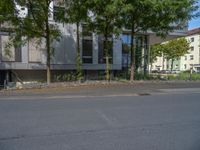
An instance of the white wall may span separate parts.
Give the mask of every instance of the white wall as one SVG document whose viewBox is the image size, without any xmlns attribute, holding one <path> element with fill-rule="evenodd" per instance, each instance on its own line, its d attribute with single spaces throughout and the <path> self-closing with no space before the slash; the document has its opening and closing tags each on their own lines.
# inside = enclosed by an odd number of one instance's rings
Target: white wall
<svg viewBox="0 0 200 150">
<path fill-rule="evenodd" d="M 200 46 L 199 48 L 200 44 L 200 34 L 194 34 L 196 35 L 187 36 L 186 38 L 190 43 L 190 47 L 194 47 L 194 48 L 193 52 L 191 49 L 187 52 L 190 52 L 182 57 L 181 58 L 181 66 L 180 70 L 182 71 L 189 70 L 191 66 L 191 65 L 200 64 Z M 194 38 L 194 42 L 191 42 L 191 38 Z M 193 56 L 193 60 L 190 59 L 191 54 Z M 185 67 L 186 64 L 186 69 Z M 186 58 L 188 59 L 185 59 Z"/>
<path fill-rule="evenodd" d="M 188 54 L 185 54 L 185 55 L 181 57 L 180 62 L 180 66 L 179 70 L 181 71 L 185 71 L 190 69 L 191 67 L 191 65 L 197 65 L 199 64 L 200 66 L 200 34 L 194 34 L 196 35 L 192 35 L 185 37 L 190 43 L 190 47 L 194 47 L 194 50 L 189 49 Z M 156 66 L 161 66 L 161 70 L 162 70 L 162 66 L 163 62 L 162 63 L 163 58 L 162 57 L 158 57 L 157 61 L 154 64 L 153 62 L 153 66 L 152 70 L 157 70 Z M 191 54 L 193 56 L 193 60 L 190 59 Z M 194 41 L 192 42 L 191 43 L 191 38 L 194 38 Z M 165 63 L 165 69 L 167 64 L 168 63 Z"/>
</svg>

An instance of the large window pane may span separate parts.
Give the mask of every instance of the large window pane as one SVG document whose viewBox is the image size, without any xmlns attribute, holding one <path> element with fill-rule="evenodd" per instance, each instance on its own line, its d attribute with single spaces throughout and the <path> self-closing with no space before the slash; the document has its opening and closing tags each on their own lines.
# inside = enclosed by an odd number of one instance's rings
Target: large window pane
<svg viewBox="0 0 200 150">
<path fill-rule="evenodd" d="M 7 46 L 9 42 L 9 36 L 1 36 L 0 41 L 1 39 L 1 50 L 2 56 L 1 57 L 2 61 L 15 61 L 15 48 L 13 46 L 7 47 Z"/>
<path fill-rule="evenodd" d="M 83 44 L 82 59 L 83 63 L 92 63 L 92 53 L 93 47 L 92 40 L 89 40 L 83 39 L 83 43 L 81 44 Z"/>
<path fill-rule="evenodd" d="M 64 7 L 56 6 L 54 6 L 53 14 L 55 22 L 56 21 L 60 21 L 65 14 L 64 9 Z"/>
<path fill-rule="evenodd" d="M 41 57 L 42 53 L 42 45 L 38 43 L 38 40 L 34 39 L 32 40 L 30 40 L 28 44 L 29 54 L 29 62 L 41 62 L 42 60 L 42 55 Z"/>
<path fill-rule="evenodd" d="M 122 37 L 122 66 L 126 68 L 128 68 L 130 65 L 131 57 L 130 59 L 130 55 L 131 53 L 130 54 L 131 49 L 130 51 L 131 43 L 131 35 L 129 34 L 123 34 Z"/>
<path fill-rule="evenodd" d="M 106 58 L 105 45 L 105 41 L 101 39 L 103 38 L 99 38 L 99 44 L 98 42 L 99 50 L 99 63 L 101 64 L 105 64 L 106 62 Z M 113 62 L 113 41 L 109 40 L 111 41 L 108 41 L 108 51 L 109 63 L 112 64 Z"/>
<path fill-rule="evenodd" d="M 83 63 L 87 63 L 92 64 L 93 62 L 93 56 L 92 58 L 93 52 L 93 43 L 92 32 L 90 32 L 87 25 L 83 24 L 82 25 L 82 38 L 83 36 L 82 45 L 82 61 Z"/>
<path fill-rule="evenodd" d="M 17 47 L 16 49 L 15 47 L 15 61 L 17 62 L 21 62 L 22 60 L 22 54 L 21 47 Z"/>
</svg>

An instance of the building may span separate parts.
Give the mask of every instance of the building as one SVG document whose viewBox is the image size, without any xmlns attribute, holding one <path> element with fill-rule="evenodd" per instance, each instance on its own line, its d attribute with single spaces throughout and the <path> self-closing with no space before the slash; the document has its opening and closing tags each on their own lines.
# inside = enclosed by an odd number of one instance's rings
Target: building
<svg viewBox="0 0 200 150">
<path fill-rule="evenodd" d="M 200 28 L 198 28 L 188 31 L 186 38 L 190 43 L 190 48 L 189 53 L 182 57 L 181 56 L 180 65 L 180 69 L 181 71 L 190 70 L 188 69 L 193 68 L 194 71 L 199 72 L 200 72 Z"/>
<path fill-rule="evenodd" d="M 8 55 L 5 46 L 9 39 L 9 34 L 2 29 L 9 24 L 1 24 L 0 27 L 0 84 L 2 85 L 5 80 L 12 82 L 23 81 L 46 81 L 46 53 L 45 48 L 43 43 L 38 47 L 37 40 L 33 40 L 20 47 L 11 47 Z M 68 72 L 76 70 L 76 26 L 73 24 L 65 24 L 57 23 L 62 33 L 62 37 L 60 41 L 53 43 L 54 49 L 54 54 L 51 61 L 52 79 L 58 75 L 67 73 Z M 103 37 L 94 33 L 89 33 L 80 37 L 81 48 L 82 68 L 84 72 L 88 78 L 92 78 L 98 76 L 99 73 L 104 71 L 106 67 L 105 62 L 105 55 L 103 51 Z M 110 52 L 110 67 L 112 72 L 119 71 L 129 66 L 130 58 L 130 52 L 126 50 L 130 43 L 130 31 L 126 30 L 118 37 L 112 37 L 112 48 Z M 137 59 L 141 60 L 137 67 L 139 71 L 140 70 L 148 69 L 147 65 L 148 63 L 149 45 L 158 42 L 163 41 L 152 32 L 147 32 L 149 33 L 138 34 L 137 38 L 135 41 L 138 52 Z M 182 30 L 178 30 L 168 36 L 167 39 L 178 37 L 185 35 L 186 29 Z M 18 6 L 18 10 L 19 9 L 23 11 L 19 14 L 23 17 L 24 15 L 25 17 L 28 10 L 25 8 Z M 55 23 L 53 14 L 49 21 Z M 55 9 L 56 5 L 52 3 L 51 7 Z M 84 29 L 84 25 L 80 29 L 82 32 Z"/>
<path fill-rule="evenodd" d="M 177 71 L 186 71 L 192 69 L 196 72 L 200 72 L 200 28 L 195 28 L 197 29 L 190 30 L 187 32 L 187 36 L 185 36 L 186 40 L 190 43 L 190 49 L 188 52 L 188 53 L 174 61 L 173 69 L 172 70 Z M 171 61 L 168 61 L 162 57 L 158 57 L 156 62 L 154 64 L 153 62 L 152 70 L 171 70 L 171 65 Z"/>
</svg>

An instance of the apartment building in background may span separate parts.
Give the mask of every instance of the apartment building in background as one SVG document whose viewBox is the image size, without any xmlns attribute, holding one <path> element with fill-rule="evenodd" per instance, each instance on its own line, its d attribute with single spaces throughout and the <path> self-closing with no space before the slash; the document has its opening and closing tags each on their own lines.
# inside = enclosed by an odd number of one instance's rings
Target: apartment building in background
<svg viewBox="0 0 200 150">
<path fill-rule="evenodd" d="M 33 40 L 29 41 L 24 45 L 20 47 L 11 47 L 8 54 L 6 50 L 6 44 L 9 40 L 9 35 L 4 29 L 9 25 L 5 23 L 0 25 L 0 84 L 2 85 L 5 80 L 12 82 L 17 82 L 18 80 L 25 81 L 46 81 L 46 52 L 44 44 L 38 45 L 37 40 Z M 56 41 L 52 43 L 54 48 L 54 54 L 51 59 L 52 81 L 55 76 L 60 74 L 64 74 L 68 72 L 76 70 L 76 26 L 73 24 L 67 24 L 59 23 L 55 22 L 55 17 L 52 12 L 49 22 L 56 23 L 59 27 L 61 31 L 62 35 L 60 41 Z M 104 72 L 106 67 L 105 62 L 105 54 L 103 50 L 104 40 L 102 36 L 95 33 L 88 33 L 86 34 L 82 34 L 80 40 L 81 46 L 81 50 L 82 68 L 85 74 L 89 78 L 93 78 L 98 76 L 99 72 Z M 124 30 L 119 37 L 112 36 L 110 39 L 112 42 L 112 47 L 110 51 L 110 68 L 113 73 L 124 69 L 129 67 L 130 61 L 130 38 L 131 38 L 129 30 Z M 138 59 L 141 60 L 138 66 L 138 70 L 148 70 L 148 65 L 149 45 L 162 42 L 163 40 L 151 32 L 146 32 L 144 33 L 139 33 L 135 41 L 136 46 L 140 53 L 138 55 Z M 187 30 L 187 27 L 183 30 L 178 30 L 174 32 L 169 34 L 166 39 L 167 40 L 178 37 L 184 36 Z M 18 5 L 17 6 L 21 11 L 20 16 L 26 16 L 28 10 L 25 8 Z M 57 6 L 55 2 L 51 4 L 52 8 L 56 9 Z M 81 33 L 84 33 L 84 25 L 80 27 Z"/>
<path fill-rule="evenodd" d="M 175 71 L 186 71 L 192 69 L 196 72 L 200 72 L 200 28 L 197 28 L 195 29 L 190 30 L 187 32 L 187 36 L 185 36 L 186 40 L 190 43 L 190 48 L 188 52 L 188 53 L 174 61 L 173 67 L 172 70 Z M 156 62 L 152 64 L 152 70 L 171 70 L 171 62 L 170 60 L 168 61 L 162 57 L 158 57 Z"/>
</svg>

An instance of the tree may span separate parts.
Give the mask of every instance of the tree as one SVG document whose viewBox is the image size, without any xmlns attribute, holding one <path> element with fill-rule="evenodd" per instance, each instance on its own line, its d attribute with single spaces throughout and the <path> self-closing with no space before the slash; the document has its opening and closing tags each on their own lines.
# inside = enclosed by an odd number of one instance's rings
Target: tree
<svg viewBox="0 0 200 150">
<path fill-rule="evenodd" d="M 152 69 L 152 65 L 157 59 L 157 57 L 161 57 L 162 55 L 163 46 L 160 44 L 154 44 L 156 45 L 152 45 L 150 51 L 150 57 L 149 55 L 150 59 L 150 63 Z"/>
<path fill-rule="evenodd" d="M 120 33 L 121 29 L 122 22 L 121 16 L 123 5 L 123 0 L 91 0 L 89 4 L 91 13 L 90 27 L 99 35 L 103 35 L 103 50 L 105 54 L 106 60 L 106 71 L 105 69 L 106 75 L 106 80 L 109 81 L 110 79 L 110 65 L 109 58 L 111 54 L 109 54 L 109 52 L 112 48 L 113 42 L 112 44 L 112 40 L 110 40 L 110 36 L 112 38 L 113 35 L 117 35 Z"/>
<path fill-rule="evenodd" d="M 24 37 L 23 42 L 25 41 L 26 42 L 32 39 L 39 39 L 40 43 L 43 41 L 45 42 L 46 51 L 47 55 L 46 65 L 47 71 L 47 83 L 48 85 L 51 81 L 51 58 L 53 49 L 52 44 L 53 40 L 58 40 L 61 35 L 60 30 L 59 30 L 57 25 L 50 23 L 50 16 L 51 18 L 53 12 L 53 8 L 51 8 L 51 3 L 52 5 L 53 0 L 18 0 L 18 5 L 22 5 L 28 8 L 28 14 L 26 17 L 22 18 L 18 15 L 15 14 L 15 19 L 12 20 L 14 27 L 13 41 L 16 42 L 21 43 L 18 41 L 22 41 L 21 37 Z M 17 10 L 15 8 L 15 11 L 19 11 Z"/>
<path fill-rule="evenodd" d="M 181 38 L 179 39 L 175 39 L 168 42 L 162 46 L 163 48 L 163 52 L 167 60 L 171 60 L 171 70 L 172 72 L 174 60 L 180 58 L 182 56 L 183 56 L 188 53 L 189 48 L 190 49 L 189 43 L 185 38 Z"/>
<path fill-rule="evenodd" d="M 71 23 L 75 23 L 76 25 L 77 44 L 77 55 L 76 59 L 77 65 L 77 78 L 79 81 L 83 78 L 82 75 L 81 63 L 80 52 L 80 27 L 81 23 L 83 23 L 87 22 L 88 14 L 88 9 L 87 4 L 88 0 L 66 0 L 66 6 L 65 10 L 66 16 L 62 16 L 64 17 L 64 22 Z"/>
<path fill-rule="evenodd" d="M 135 49 L 136 47 L 134 43 L 135 37 L 138 32 L 148 32 L 146 31 L 151 30 L 156 33 L 157 33 L 157 35 L 165 36 L 171 31 L 185 27 L 186 22 L 192 17 L 194 17 L 193 13 L 197 8 L 195 5 L 197 1 L 198 0 L 184 0 L 180 1 L 168 0 L 157 1 L 157 0 L 127 0 L 125 1 L 124 14 L 124 25 L 126 28 L 131 30 L 131 58 L 130 81 L 134 81 L 135 61 Z"/>
<path fill-rule="evenodd" d="M 15 22 L 16 24 L 16 16 L 18 12 L 17 11 L 15 8 L 15 4 L 13 0 L 1 0 L 0 3 L 0 31 L 7 32 L 11 33 L 12 32 L 16 29 L 13 29 L 14 27 Z M 12 30 L 10 27 L 12 26 Z M 5 23 L 7 24 L 4 24 Z"/>
<path fill-rule="evenodd" d="M 133 81 L 134 79 L 135 64 L 135 60 L 136 56 L 135 57 L 136 47 L 135 43 L 136 39 L 136 34 L 140 31 L 145 29 L 142 29 L 142 27 L 147 24 L 144 22 L 146 21 L 144 18 L 149 15 L 150 11 L 151 13 L 151 7 L 152 7 L 151 3 L 147 4 L 145 0 L 134 0 L 136 1 L 129 0 L 125 0 L 125 6 L 123 10 L 124 26 L 126 28 L 130 30 L 131 34 L 131 45 L 130 49 L 131 53 L 131 56 L 130 81 Z"/>
<path fill-rule="evenodd" d="M 14 11 L 15 9 L 14 8 L 15 6 L 13 1 L 11 0 L 1 0 L 0 3 L 0 23 L 2 23 L 6 21 L 10 21 L 13 17 L 15 11 Z"/>
</svg>

